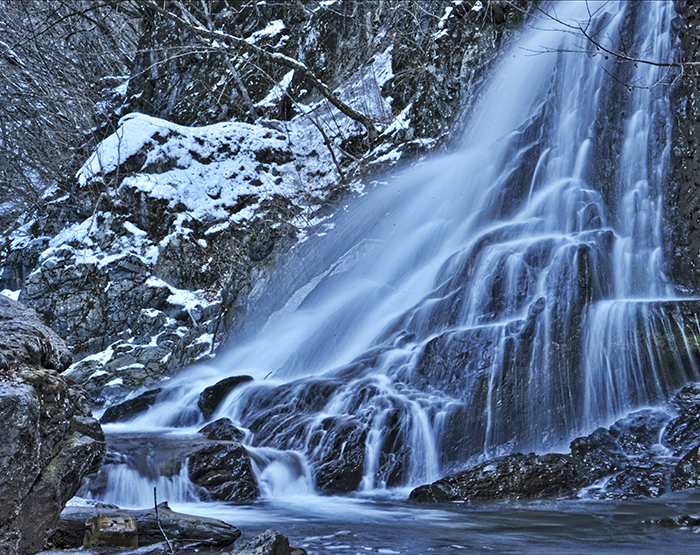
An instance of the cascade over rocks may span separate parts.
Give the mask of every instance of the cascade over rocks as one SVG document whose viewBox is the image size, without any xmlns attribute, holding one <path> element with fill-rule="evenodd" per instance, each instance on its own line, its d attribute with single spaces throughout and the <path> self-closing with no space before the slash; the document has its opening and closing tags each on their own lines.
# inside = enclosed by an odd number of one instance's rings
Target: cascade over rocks
<svg viewBox="0 0 700 555">
<path fill-rule="evenodd" d="M 207 420 L 209 420 L 219 406 L 230 392 L 241 384 L 254 380 L 249 376 L 233 376 L 220 381 L 214 385 L 206 388 L 200 395 L 198 402 L 198 406 Z"/>
<path fill-rule="evenodd" d="M 39 322 L 34 311 L 0 295 L 0 414 L 3 425 L 0 431 L 0 466 L 3 472 L 0 481 L 0 551 L 9 555 L 33 554 L 42 549 L 65 504 L 77 491 L 84 476 L 96 470 L 100 463 L 105 449 L 104 435 L 97 421 L 91 417 L 87 399 L 83 391 L 58 374 L 70 364 L 70 354 L 62 340 L 50 329 Z"/>
<path fill-rule="evenodd" d="M 417 502 L 437 502 L 570 496 L 585 487 L 589 487 L 587 495 L 600 498 L 623 499 L 657 497 L 665 493 L 700 486 L 700 383 L 690 383 L 680 389 L 669 404 L 679 412 L 676 416 L 662 409 L 645 409 L 631 413 L 608 428 L 599 428 L 587 436 L 572 440 L 570 455 L 525 455 L 518 453 L 488 461 L 448 476 L 429 485 L 420 486 L 411 492 L 410 499 Z"/>
<path fill-rule="evenodd" d="M 150 390 L 143 393 L 132 399 L 123 402 L 118 405 L 111 406 L 107 408 L 100 419 L 100 424 L 125 421 L 130 419 L 143 412 L 156 403 L 158 394 L 163 390 L 159 387 L 158 389 Z"/>
</svg>

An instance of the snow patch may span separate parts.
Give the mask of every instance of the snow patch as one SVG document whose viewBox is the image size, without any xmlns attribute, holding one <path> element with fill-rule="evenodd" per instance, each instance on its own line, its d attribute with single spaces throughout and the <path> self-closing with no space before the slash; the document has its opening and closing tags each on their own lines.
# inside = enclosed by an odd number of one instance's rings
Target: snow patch
<svg viewBox="0 0 700 555">
<path fill-rule="evenodd" d="M 265 28 L 254 32 L 251 36 L 245 39 L 249 44 L 254 44 L 262 39 L 266 37 L 273 37 L 279 35 L 286 27 L 282 20 L 274 20 L 268 24 Z"/>
<path fill-rule="evenodd" d="M 7 289 L 3 289 L 0 293 L 1 294 L 15 301 L 18 301 L 21 290 L 17 290 L 15 291 Z"/>
</svg>

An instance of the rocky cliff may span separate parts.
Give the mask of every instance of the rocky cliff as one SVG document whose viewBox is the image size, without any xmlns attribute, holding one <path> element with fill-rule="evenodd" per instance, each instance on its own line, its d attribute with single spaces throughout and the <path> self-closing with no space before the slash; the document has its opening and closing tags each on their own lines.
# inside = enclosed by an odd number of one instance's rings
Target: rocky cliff
<svg viewBox="0 0 700 555">
<path fill-rule="evenodd" d="M 70 364 L 71 356 L 64 343 L 54 332 L 39 321 L 34 311 L 0 295 L 0 412 L 3 424 L 0 434 L 0 465 L 2 472 L 0 483 L 0 551 L 9 555 L 35 553 L 42 549 L 51 531 L 58 523 L 60 513 L 68 500 L 77 492 L 83 476 L 98 469 L 105 449 L 104 436 L 98 422 L 91 417 L 87 396 L 81 388 L 71 384 L 59 374 Z"/>
<path fill-rule="evenodd" d="M 334 2 L 224 3 L 206 15 L 198 12 L 198 2 L 186 3 L 195 17 L 207 17 L 212 26 L 278 55 L 290 56 L 304 64 L 346 103 L 371 118 L 381 135 L 371 142 L 364 127 L 330 106 L 304 76 L 264 60 L 198 42 L 192 32 L 147 9 L 141 15 L 141 37 L 132 73 L 111 98 L 111 120 L 128 113 L 85 162 L 70 189 L 56 185 L 45 191 L 38 211 L 28 213 L 3 240 L 0 285 L 29 306 L 70 345 L 77 361 L 66 374 L 85 386 L 93 402 L 110 404 L 137 389 L 147 389 L 191 363 L 209 360 L 222 338 L 248 324 L 246 314 L 261 300 L 263 288 L 273 274 L 288 270 L 285 254 L 302 246 L 309 235 L 322 234 L 344 198 L 376 185 L 380 173 L 399 164 L 414 163 L 449 146 L 462 117 L 477 100 L 485 70 L 525 16 L 529 3 L 398 0 L 394 2 L 338 1 Z"/>
</svg>

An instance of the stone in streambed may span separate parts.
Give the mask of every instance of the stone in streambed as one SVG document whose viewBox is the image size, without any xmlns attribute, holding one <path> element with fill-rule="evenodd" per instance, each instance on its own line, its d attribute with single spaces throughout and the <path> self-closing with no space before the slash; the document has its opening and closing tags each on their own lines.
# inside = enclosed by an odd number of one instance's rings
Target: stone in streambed
<svg viewBox="0 0 700 555">
<path fill-rule="evenodd" d="M 683 489 L 700 487 L 700 446 L 697 446 L 684 456 L 678 463 L 675 468 L 672 476 L 671 487 L 674 491 Z"/>
<path fill-rule="evenodd" d="M 205 426 L 198 431 L 198 433 L 203 434 L 208 440 L 225 441 L 242 441 L 245 436 L 244 432 L 235 427 L 229 418 L 221 418 Z"/>
<path fill-rule="evenodd" d="M 237 442 L 227 442 L 210 445 L 197 451 L 189 457 L 189 478 L 193 483 L 206 489 L 213 500 L 241 502 L 249 502 L 258 498 L 260 491 L 252 467 L 250 456 L 241 443 Z"/>
<path fill-rule="evenodd" d="M 580 462 L 570 456 L 558 454 L 538 455 L 517 453 L 490 461 L 439 480 L 429 485 L 420 486 L 412 491 L 409 500 L 419 502 L 439 502 L 539 498 L 569 495 L 582 486 Z"/>
<path fill-rule="evenodd" d="M 161 387 L 156 389 L 147 391 L 132 399 L 123 402 L 117 405 L 108 408 L 104 413 L 100 419 L 100 423 L 104 424 L 107 423 L 120 422 L 129 420 L 146 410 L 156 403 L 158 395 L 162 390 Z"/>
<path fill-rule="evenodd" d="M 229 555 L 306 555 L 307 553 L 303 548 L 291 546 L 287 537 L 273 529 L 269 529 L 264 532 L 239 548 L 230 553 Z"/>
</svg>

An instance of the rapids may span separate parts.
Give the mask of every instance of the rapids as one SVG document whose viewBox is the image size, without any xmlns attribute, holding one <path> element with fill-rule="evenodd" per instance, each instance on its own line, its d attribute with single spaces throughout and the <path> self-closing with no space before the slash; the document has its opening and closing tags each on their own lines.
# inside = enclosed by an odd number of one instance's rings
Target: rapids
<svg viewBox="0 0 700 555">
<path fill-rule="evenodd" d="M 255 380 L 235 389 L 210 419 L 228 417 L 245 432 L 268 509 L 283 501 L 292 516 L 295 499 L 306 499 L 307 515 L 325 504 L 315 495 L 323 469 L 340 458 L 352 458 L 359 469 L 351 484 L 356 500 L 329 510 L 357 512 L 356 522 L 371 520 L 372 511 L 383 511 L 381 504 L 362 506 L 374 498 L 404 498 L 411 487 L 431 481 L 460 466 L 509 452 L 565 450 L 570 440 L 639 407 L 661 403 L 682 383 L 700 378 L 687 347 L 698 339 L 687 335 L 680 320 L 678 292 L 665 273 L 663 199 L 670 154 L 672 119 L 669 105 L 670 73 L 655 65 L 622 63 L 550 19 L 534 16 L 513 50 L 503 54 L 454 154 L 427 162 L 354 200 L 345 213 L 334 218 L 332 231 L 295 248 L 297 271 L 281 276 L 260 294 L 259 310 L 210 367 L 191 368 L 172 381 L 155 406 L 129 423 L 105 426 L 113 444 L 122 432 L 186 438 L 206 422 L 196 405 L 201 390 L 228 376 L 251 375 Z M 602 40 L 628 45 L 640 58 L 674 60 L 677 38 L 672 34 L 673 2 L 654 2 L 562 2 L 553 8 L 561 22 L 580 22 Z M 110 475 L 104 499 L 122 505 L 143 505 L 133 490 L 157 485 L 175 502 L 218 516 L 215 505 L 196 504 L 199 495 L 179 469 L 169 477 L 125 463 Z M 477 522 L 469 511 L 455 516 L 454 509 L 425 510 L 425 522 L 451 530 L 491 527 L 522 542 L 530 517 L 512 517 L 517 507 Z M 397 506 L 375 520 L 383 523 L 394 512 L 407 529 L 417 513 Z M 570 516 L 556 516 L 550 526 L 568 526 Z M 509 552 L 490 536 L 493 552 Z M 557 552 L 567 552 L 562 537 L 555 542 Z M 400 553 L 419 552 L 402 545 Z M 314 517 L 298 517 L 311 526 Z"/>
</svg>

